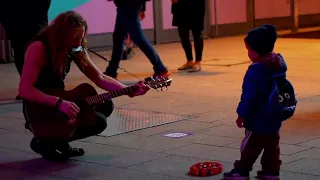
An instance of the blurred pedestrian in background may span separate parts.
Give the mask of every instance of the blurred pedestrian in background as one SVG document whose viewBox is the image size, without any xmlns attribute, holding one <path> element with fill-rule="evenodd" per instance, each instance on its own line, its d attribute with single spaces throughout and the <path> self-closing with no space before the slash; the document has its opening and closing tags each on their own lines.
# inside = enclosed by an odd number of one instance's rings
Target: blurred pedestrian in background
<svg viewBox="0 0 320 180">
<path fill-rule="evenodd" d="M 19 75 L 21 75 L 24 62 L 24 56 L 25 50 L 28 44 L 32 39 L 40 30 L 48 25 L 48 11 L 52 0 L 34 0 L 30 1 L 24 0 L 0 0 L 0 22 L 3 26 L 5 30 L 8 39 L 11 40 L 12 46 L 14 53 L 14 62 Z M 17 95 L 16 99 L 18 100 L 21 98 Z"/>
<path fill-rule="evenodd" d="M 202 32 L 204 29 L 205 7 L 205 0 L 172 0 L 172 6 L 171 10 L 173 15 L 172 25 L 178 27 L 179 36 L 181 41 L 181 43 L 186 55 L 187 62 L 177 69 L 179 70 L 189 70 L 189 72 L 197 72 L 201 70 L 201 63 L 203 51 L 203 41 Z M 195 60 L 192 52 L 192 46 L 189 37 L 189 31 L 191 30 L 193 36 L 195 53 Z"/>
</svg>

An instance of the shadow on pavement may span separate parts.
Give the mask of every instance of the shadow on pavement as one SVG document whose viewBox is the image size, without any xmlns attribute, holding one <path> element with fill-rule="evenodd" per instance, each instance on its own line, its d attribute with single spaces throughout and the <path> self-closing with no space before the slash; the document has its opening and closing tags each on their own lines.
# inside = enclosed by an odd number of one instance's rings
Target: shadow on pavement
<svg viewBox="0 0 320 180">
<path fill-rule="evenodd" d="M 34 158 L 36 159 L 31 159 L 27 160 L 10 162 L 2 163 L 0 163 L 0 166 L 17 169 L 21 170 L 25 170 L 30 172 L 34 172 L 47 174 L 51 174 L 52 172 L 56 172 L 63 171 L 63 170 L 77 166 L 77 164 L 76 163 L 72 163 L 72 161 L 69 161 L 65 163 L 55 163 L 49 162 L 41 158 Z"/>
</svg>

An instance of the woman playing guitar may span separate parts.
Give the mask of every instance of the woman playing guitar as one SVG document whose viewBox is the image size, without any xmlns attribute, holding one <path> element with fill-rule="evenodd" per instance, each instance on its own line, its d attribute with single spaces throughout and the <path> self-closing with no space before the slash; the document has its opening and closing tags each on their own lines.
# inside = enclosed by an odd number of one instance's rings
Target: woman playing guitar
<svg viewBox="0 0 320 180">
<path fill-rule="evenodd" d="M 94 107 L 86 106 L 78 100 L 97 93 L 90 84 L 82 84 L 70 91 L 65 90 L 64 80 L 70 69 L 72 60 L 88 78 L 99 87 L 107 91 L 121 91 L 132 97 L 145 94 L 149 89 L 144 83 L 140 82 L 135 85 L 135 90 L 125 91 L 128 88 L 123 84 L 110 77 L 103 74 L 99 70 L 91 61 L 86 49 L 84 49 L 76 53 L 72 50 L 80 46 L 85 47 L 85 38 L 88 29 L 86 21 L 77 12 L 69 11 L 59 15 L 51 24 L 42 31 L 32 40 L 27 49 L 25 55 L 25 60 L 19 88 L 19 94 L 23 99 L 23 110 L 26 120 L 26 127 L 35 135 L 32 140 L 30 146 L 35 152 L 41 154 L 43 158 L 52 161 L 62 161 L 66 160 L 70 157 L 83 155 L 85 150 L 70 147 L 69 142 L 75 140 L 80 139 L 99 134 L 107 127 L 106 119 L 112 112 L 113 108 L 113 104 L 111 100 L 105 100 Z M 93 102 L 91 97 L 90 101 Z"/>
</svg>

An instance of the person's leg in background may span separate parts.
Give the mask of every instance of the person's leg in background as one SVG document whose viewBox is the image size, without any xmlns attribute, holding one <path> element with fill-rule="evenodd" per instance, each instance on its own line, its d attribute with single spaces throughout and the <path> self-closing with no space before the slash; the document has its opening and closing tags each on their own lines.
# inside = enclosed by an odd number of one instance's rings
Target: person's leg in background
<svg viewBox="0 0 320 180">
<path fill-rule="evenodd" d="M 14 27 L 14 33 L 12 39 L 12 45 L 14 52 L 14 61 L 18 72 L 21 77 L 24 61 L 24 57 L 25 51 L 28 45 L 28 44 L 32 39 L 34 37 L 45 27 L 48 25 L 48 17 L 47 13 L 43 14 L 39 14 L 37 19 L 28 21 L 28 27 L 23 29 L 21 32 L 21 28 L 19 24 L 15 23 Z"/>
<path fill-rule="evenodd" d="M 125 19 L 125 11 L 121 10 L 121 8 L 117 8 L 117 13 L 115 25 L 113 36 L 113 48 L 110 62 L 104 73 L 105 74 L 111 77 L 116 78 L 117 78 L 117 71 L 123 54 L 124 44 L 125 39 L 127 32 L 123 22 Z"/>
<path fill-rule="evenodd" d="M 24 54 L 28 44 L 37 33 L 42 29 L 48 25 L 48 11 L 50 6 L 51 0 L 44 0 L 42 1 L 38 1 L 42 3 L 32 15 L 24 9 L 20 11 L 16 9 L 12 12 L 9 11 L 4 13 L 6 15 L 5 18 L 2 18 L 4 28 L 8 37 L 11 41 L 13 51 L 14 59 L 14 63 L 19 74 L 21 77 L 24 61 Z M 21 17 L 25 17 L 26 21 L 21 22 Z M 22 100 L 18 95 L 15 100 Z M 13 7 L 8 7 L 9 9 Z"/>
<path fill-rule="evenodd" d="M 171 74 L 164 65 L 161 60 L 158 54 L 151 44 L 145 36 L 142 29 L 139 14 L 139 7 L 135 12 L 131 11 L 129 15 L 129 12 L 128 15 L 126 23 L 126 27 L 132 40 L 141 50 L 147 57 L 150 61 L 153 66 L 154 74 L 153 76 L 156 77 L 160 76 L 167 77 Z"/>
<path fill-rule="evenodd" d="M 42 28 L 46 27 L 48 24 L 48 19 L 47 15 L 44 15 L 43 20 L 39 22 L 30 22 L 28 28 L 26 28 L 22 31 L 18 24 L 13 25 L 12 29 L 13 29 L 11 41 L 14 54 L 14 62 L 17 70 L 20 76 L 21 76 L 23 68 L 25 51 L 28 45 L 28 44 L 32 39 L 35 36 L 40 32 Z M 19 100 L 21 99 L 18 95 L 15 100 Z"/>
<path fill-rule="evenodd" d="M 122 58 L 121 60 L 128 60 L 131 56 L 133 52 L 133 42 L 132 42 L 129 34 L 127 34 L 125 38 L 126 39 L 124 44 L 124 48 Z"/>
<path fill-rule="evenodd" d="M 123 51 L 121 60 L 127 60 L 127 49 L 128 37 L 128 33 L 125 38 L 124 45 L 123 43 L 124 48 L 123 46 Z"/>
<path fill-rule="evenodd" d="M 11 41 L 14 54 L 14 62 L 17 70 L 20 76 L 21 76 L 24 62 L 24 54 L 26 46 L 30 39 L 25 36 L 25 37 L 18 38 L 14 37 Z"/>
<path fill-rule="evenodd" d="M 177 69 L 180 70 L 186 70 L 192 68 L 194 62 L 192 61 L 194 60 L 193 58 L 192 47 L 189 35 L 189 28 L 185 26 L 180 25 L 179 27 L 178 25 L 178 31 L 180 39 L 181 44 L 184 50 L 187 60 L 187 62 Z"/>
<path fill-rule="evenodd" d="M 201 29 L 193 28 L 192 31 L 194 41 L 195 57 L 196 57 L 195 62 L 189 72 L 197 72 L 201 70 L 201 64 L 203 52 L 204 41 L 203 40 L 202 30 Z"/>
<path fill-rule="evenodd" d="M 8 37 L 8 39 L 10 39 L 13 51 L 13 55 L 15 67 L 21 77 L 24 61 L 24 57 L 25 49 L 28 43 L 32 38 L 32 34 L 37 34 L 35 33 L 30 32 L 30 29 L 26 28 L 25 30 L 21 31 L 19 26 L 20 25 L 16 24 L 15 19 L 7 19 L 3 24 L 5 30 Z M 18 94 L 18 96 L 16 96 L 16 100 L 21 100 L 21 99 Z"/>
</svg>

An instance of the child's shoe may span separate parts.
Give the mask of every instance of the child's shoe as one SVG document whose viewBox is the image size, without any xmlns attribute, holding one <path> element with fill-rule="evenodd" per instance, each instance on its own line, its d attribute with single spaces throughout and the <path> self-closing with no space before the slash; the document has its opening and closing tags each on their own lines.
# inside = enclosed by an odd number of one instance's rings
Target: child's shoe
<svg viewBox="0 0 320 180">
<path fill-rule="evenodd" d="M 224 173 L 223 178 L 223 179 L 228 180 L 248 180 L 250 179 L 249 175 L 250 177 L 250 174 L 251 173 L 242 171 L 235 169 L 231 170 L 230 172 Z"/>
<path fill-rule="evenodd" d="M 279 176 L 280 175 L 279 172 L 271 173 L 266 172 L 262 170 L 261 170 L 257 172 L 257 177 L 263 180 L 278 180 L 280 179 Z"/>
</svg>

